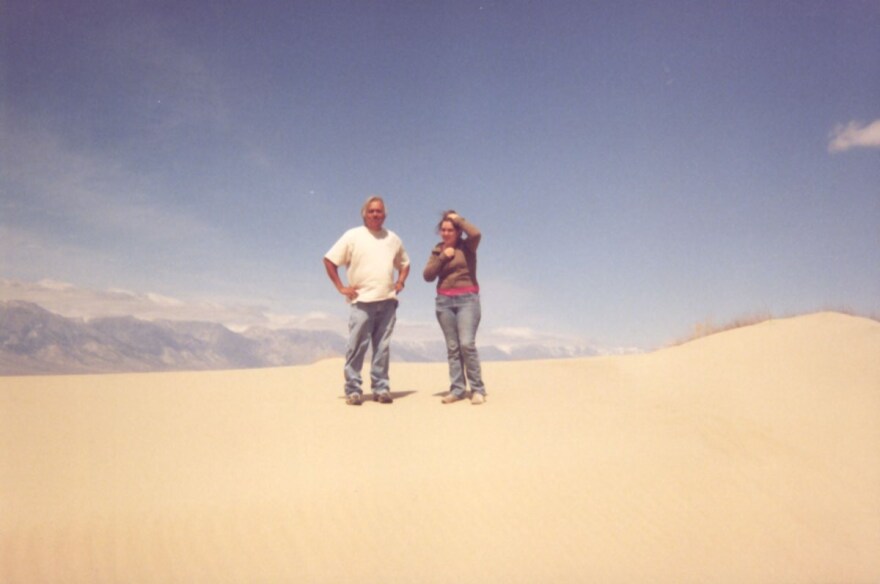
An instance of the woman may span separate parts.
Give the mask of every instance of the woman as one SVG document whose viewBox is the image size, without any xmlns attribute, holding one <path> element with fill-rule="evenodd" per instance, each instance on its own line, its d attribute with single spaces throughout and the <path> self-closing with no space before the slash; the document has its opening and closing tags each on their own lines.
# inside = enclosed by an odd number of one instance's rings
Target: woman
<svg viewBox="0 0 880 584">
<path fill-rule="evenodd" d="M 450 393 L 442 398 L 442 403 L 449 404 L 466 398 L 468 382 L 470 384 L 472 404 L 476 405 L 485 403 L 486 392 L 481 375 L 481 368 L 475 340 L 481 316 L 479 287 L 476 275 L 477 260 L 476 251 L 481 239 L 480 230 L 450 209 L 444 215 L 437 228 L 442 241 L 433 248 L 423 274 L 426 281 L 437 280 L 436 315 L 446 340 L 450 380 Z"/>
</svg>

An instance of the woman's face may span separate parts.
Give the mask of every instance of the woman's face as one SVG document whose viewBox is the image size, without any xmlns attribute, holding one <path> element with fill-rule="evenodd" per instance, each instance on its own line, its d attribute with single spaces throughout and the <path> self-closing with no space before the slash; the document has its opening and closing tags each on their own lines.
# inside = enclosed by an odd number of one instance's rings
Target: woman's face
<svg viewBox="0 0 880 584">
<path fill-rule="evenodd" d="M 455 245 L 458 239 L 458 232 L 451 221 L 443 221 L 440 226 L 440 233 L 443 243 L 448 246 Z"/>
</svg>

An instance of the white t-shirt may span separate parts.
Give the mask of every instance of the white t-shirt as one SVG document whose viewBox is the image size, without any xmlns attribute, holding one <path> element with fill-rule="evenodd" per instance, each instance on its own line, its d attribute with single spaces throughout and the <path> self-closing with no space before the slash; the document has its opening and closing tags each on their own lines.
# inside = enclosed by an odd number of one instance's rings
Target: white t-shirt
<svg viewBox="0 0 880 584">
<path fill-rule="evenodd" d="M 349 286 L 357 289 L 358 295 L 355 302 L 375 302 L 395 298 L 394 281 L 394 270 L 400 270 L 409 265 L 410 261 L 400 238 L 392 232 L 386 229 L 374 233 L 365 226 L 361 226 L 346 231 L 324 256 L 336 266 L 345 266 Z"/>
</svg>

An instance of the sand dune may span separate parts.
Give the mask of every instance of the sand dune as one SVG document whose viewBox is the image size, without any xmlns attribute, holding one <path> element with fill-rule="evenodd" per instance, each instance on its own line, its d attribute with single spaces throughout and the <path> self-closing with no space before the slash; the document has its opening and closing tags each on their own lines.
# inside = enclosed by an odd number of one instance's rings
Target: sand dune
<svg viewBox="0 0 880 584">
<path fill-rule="evenodd" d="M 880 573 L 880 323 L 830 312 L 738 329 L 646 355 L 554 361 L 484 364 L 490 397 L 486 406 L 438 403 L 447 381 L 444 364 L 393 364 L 392 377 L 397 398 L 393 405 L 344 406 L 340 390 L 341 362 L 334 360 L 303 367 L 242 371 L 0 379 L 0 581 L 7 583 L 76 582 L 384 582 L 714 582 L 879 582 Z"/>
</svg>

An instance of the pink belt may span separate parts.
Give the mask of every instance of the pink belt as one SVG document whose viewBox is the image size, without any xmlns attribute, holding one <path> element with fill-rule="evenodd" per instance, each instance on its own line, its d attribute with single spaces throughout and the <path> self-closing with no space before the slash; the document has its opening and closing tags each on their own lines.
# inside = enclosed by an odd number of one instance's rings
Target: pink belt
<svg viewBox="0 0 880 584">
<path fill-rule="evenodd" d="M 454 288 L 444 289 L 438 289 L 437 292 L 439 295 L 446 296 L 458 296 L 466 294 L 475 294 L 479 293 L 479 286 L 469 286 L 467 287 Z"/>
</svg>

